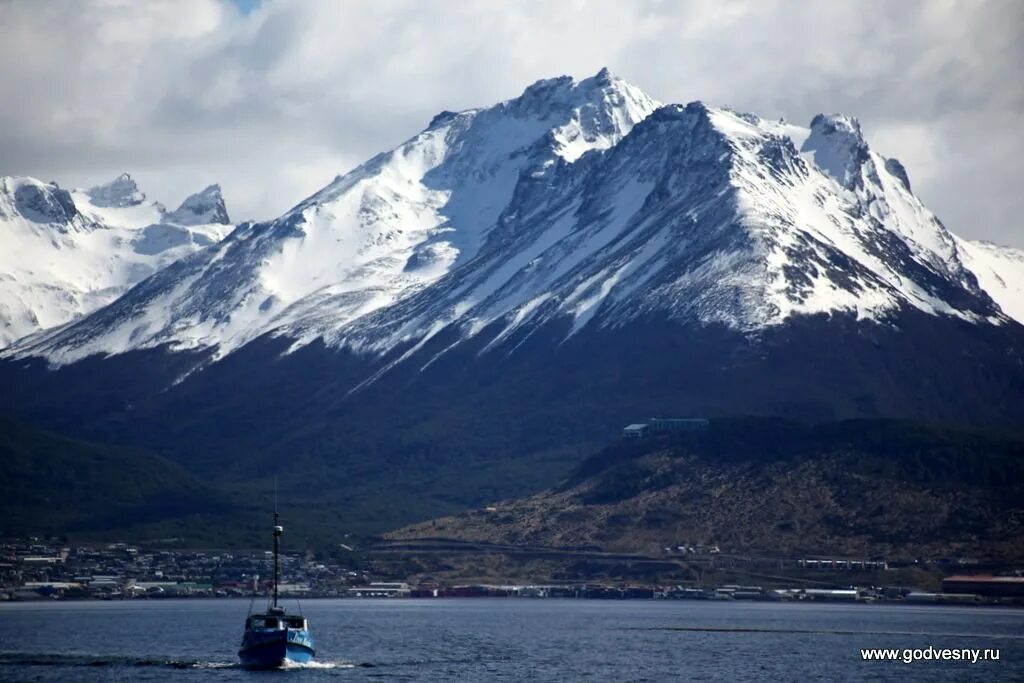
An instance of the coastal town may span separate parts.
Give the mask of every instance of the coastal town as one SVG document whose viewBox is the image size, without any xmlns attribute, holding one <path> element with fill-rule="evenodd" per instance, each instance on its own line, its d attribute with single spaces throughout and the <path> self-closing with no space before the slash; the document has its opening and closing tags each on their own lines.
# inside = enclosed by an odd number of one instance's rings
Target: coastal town
<svg viewBox="0 0 1024 683">
<path fill-rule="evenodd" d="M 962 568 L 942 579 L 940 591 L 908 585 L 848 585 L 838 581 L 796 581 L 787 586 L 783 576 L 760 585 L 729 583 L 698 585 L 595 581 L 569 581 L 562 583 L 462 583 L 375 573 L 354 555 L 349 564 L 310 553 L 283 553 L 281 595 L 300 598 L 402 598 L 487 597 L 629 599 L 762 600 L 886 602 L 1024 606 L 1024 571 L 1005 571 L 998 574 L 974 572 Z M 25 539 L 0 544 L 0 601 L 49 600 L 126 600 L 180 598 L 245 598 L 268 595 L 271 577 L 271 553 L 257 550 L 156 550 L 125 543 L 74 545 L 51 539 Z M 805 571 L 849 572 L 852 578 L 861 570 L 888 571 L 886 562 L 824 559 L 798 559 L 794 565 Z M 665 549 L 673 553 L 694 552 L 694 548 Z"/>
</svg>

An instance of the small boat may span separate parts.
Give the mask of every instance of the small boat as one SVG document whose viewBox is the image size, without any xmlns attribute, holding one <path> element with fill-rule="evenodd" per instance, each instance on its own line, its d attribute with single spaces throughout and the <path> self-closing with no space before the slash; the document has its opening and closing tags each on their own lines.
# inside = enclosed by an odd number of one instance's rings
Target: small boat
<svg viewBox="0 0 1024 683">
<path fill-rule="evenodd" d="M 278 668 L 291 663 L 307 663 L 313 660 L 315 653 L 314 644 L 308 629 L 308 622 L 302 614 L 288 614 L 284 607 L 278 605 L 279 567 L 279 547 L 283 529 L 279 522 L 279 516 L 276 510 L 274 516 L 274 568 L 272 597 L 265 612 L 248 615 L 239 656 L 242 666 L 247 668 L 264 669 Z"/>
</svg>

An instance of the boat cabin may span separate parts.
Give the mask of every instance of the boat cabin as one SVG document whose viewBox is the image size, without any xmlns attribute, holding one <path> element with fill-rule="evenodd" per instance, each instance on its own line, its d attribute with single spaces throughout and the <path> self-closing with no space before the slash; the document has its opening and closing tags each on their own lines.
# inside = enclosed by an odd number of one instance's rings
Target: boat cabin
<svg viewBox="0 0 1024 683">
<path fill-rule="evenodd" d="M 304 617 L 298 616 L 268 614 L 266 615 L 253 615 L 248 618 L 245 626 L 246 630 L 275 630 L 290 629 L 307 630 L 307 623 Z"/>
</svg>

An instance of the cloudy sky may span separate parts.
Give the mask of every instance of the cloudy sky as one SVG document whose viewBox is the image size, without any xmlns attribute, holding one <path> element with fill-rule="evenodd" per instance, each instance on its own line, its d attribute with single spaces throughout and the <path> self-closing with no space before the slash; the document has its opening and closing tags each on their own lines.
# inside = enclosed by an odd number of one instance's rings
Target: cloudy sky
<svg viewBox="0 0 1024 683">
<path fill-rule="evenodd" d="M 514 96 L 534 80 L 564 74 L 587 77 L 605 66 L 664 102 L 701 101 L 806 124 L 817 111 L 839 111 L 859 117 L 873 149 L 904 161 L 916 191 L 954 232 L 1024 247 L 1024 224 L 1019 207 L 1024 168 L 1024 3 L 943 0 L 823 2 L 697 0 L 689 2 L 646 0 L 533 2 L 490 0 L 475 2 L 267 0 L 0 0 L 0 174 L 31 175 L 70 186 L 92 185 L 129 170 L 149 196 L 170 205 L 209 183 L 220 182 L 234 219 L 270 218 L 368 157 L 413 135 L 438 111 L 485 105 Z"/>
</svg>

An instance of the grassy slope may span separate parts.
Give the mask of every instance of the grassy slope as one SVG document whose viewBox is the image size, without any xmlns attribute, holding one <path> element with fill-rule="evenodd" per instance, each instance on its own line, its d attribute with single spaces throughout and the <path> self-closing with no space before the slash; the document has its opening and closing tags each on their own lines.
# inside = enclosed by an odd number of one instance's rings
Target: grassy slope
<svg viewBox="0 0 1024 683">
<path fill-rule="evenodd" d="M 738 552 L 795 553 L 837 553 L 856 555 L 1024 557 L 1024 437 L 885 420 L 857 420 L 812 426 L 776 419 L 715 420 L 706 434 L 616 443 L 583 463 L 563 485 L 529 498 L 509 501 L 494 511 L 477 511 L 407 527 L 392 534 L 399 538 L 440 537 L 479 541 L 549 545 L 597 545 L 608 549 L 653 551 L 682 542 L 716 544 Z"/>
</svg>

